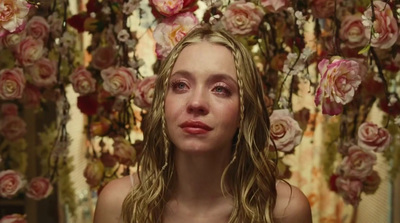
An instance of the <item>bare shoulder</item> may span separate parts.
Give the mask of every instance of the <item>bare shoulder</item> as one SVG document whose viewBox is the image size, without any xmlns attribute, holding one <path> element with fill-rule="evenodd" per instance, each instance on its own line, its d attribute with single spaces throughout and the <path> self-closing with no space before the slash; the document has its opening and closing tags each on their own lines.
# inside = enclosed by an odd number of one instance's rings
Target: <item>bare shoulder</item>
<svg viewBox="0 0 400 223">
<path fill-rule="evenodd" d="M 120 221 L 121 212 L 122 208 L 122 204 L 125 198 L 132 189 L 131 176 L 127 176 L 110 181 L 101 191 L 98 197 L 98 200 L 96 206 L 94 217 L 94 223 L 116 223 Z"/>
<path fill-rule="evenodd" d="M 274 209 L 274 216 L 278 223 L 284 223 L 288 222 L 292 223 L 295 222 L 304 223 L 308 223 L 312 222 L 311 210 L 310 205 L 307 198 L 302 191 L 298 188 L 283 181 L 280 181 L 277 185 L 276 190 L 277 188 L 277 198 L 276 205 Z"/>
</svg>

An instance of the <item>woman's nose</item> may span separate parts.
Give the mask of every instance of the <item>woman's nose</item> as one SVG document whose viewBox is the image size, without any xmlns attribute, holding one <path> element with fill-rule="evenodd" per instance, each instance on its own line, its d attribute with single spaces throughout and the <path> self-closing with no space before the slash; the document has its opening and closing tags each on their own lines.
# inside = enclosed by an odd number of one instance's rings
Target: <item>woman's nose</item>
<svg viewBox="0 0 400 223">
<path fill-rule="evenodd" d="M 199 115 L 204 115 L 208 114 L 209 110 L 209 105 L 206 93 L 206 90 L 196 89 L 193 93 L 189 99 L 187 108 L 187 112 L 192 114 Z"/>
</svg>

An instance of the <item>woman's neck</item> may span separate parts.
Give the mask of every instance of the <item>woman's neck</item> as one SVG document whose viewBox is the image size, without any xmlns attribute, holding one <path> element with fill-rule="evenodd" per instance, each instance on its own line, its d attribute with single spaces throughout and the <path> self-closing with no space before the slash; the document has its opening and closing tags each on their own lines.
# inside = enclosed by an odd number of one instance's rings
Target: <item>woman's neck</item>
<svg viewBox="0 0 400 223">
<path fill-rule="evenodd" d="M 183 153 L 180 151 L 175 151 L 175 178 L 171 198 L 182 202 L 189 203 L 193 202 L 199 204 L 213 202 L 224 197 L 221 188 L 221 179 L 224 171 L 230 160 L 230 154 L 209 154 L 204 153 L 200 154 L 196 153 Z"/>
</svg>

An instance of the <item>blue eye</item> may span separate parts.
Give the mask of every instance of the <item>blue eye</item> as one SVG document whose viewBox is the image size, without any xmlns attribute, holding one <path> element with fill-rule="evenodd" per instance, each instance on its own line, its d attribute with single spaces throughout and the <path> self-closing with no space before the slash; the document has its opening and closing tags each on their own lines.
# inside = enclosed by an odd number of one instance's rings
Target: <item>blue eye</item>
<svg viewBox="0 0 400 223">
<path fill-rule="evenodd" d="M 188 89 L 188 85 L 183 81 L 177 80 L 178 81 L 173 81 L 171 84 L 171 86 L 172 90 L 178 92 L 182 92 Z"/>
<path fill-rule="evenodd" d="M 219 86 L 215 86 L 213 89 L 214 92 L 220 95 L 228 96 L 232 94 L 231 93 L 230 90 L 226 87 L 218 85 Z"/>
<path fill-rule="evenodd" d="M 184 89 L 185 88 L 185 84 L 181 82 L 177 84 L 176 87 L 176 88 L 180 89 Z"/>
<path fill-rule="evenodd" d="M 223 93 L 225 89 L 223 87 L 219 86 L 218 85 L 215 89 L 216 93 L 217 92 Z"/>
</svg>

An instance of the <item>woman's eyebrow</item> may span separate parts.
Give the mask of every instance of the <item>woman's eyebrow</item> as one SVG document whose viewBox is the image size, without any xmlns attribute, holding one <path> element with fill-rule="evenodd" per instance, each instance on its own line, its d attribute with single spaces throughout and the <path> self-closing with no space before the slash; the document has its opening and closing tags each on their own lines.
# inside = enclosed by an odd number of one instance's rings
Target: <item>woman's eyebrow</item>
<svg viewBox="0 0 400 223">
<path fill-rule="evenodd" d="M 230 75 L 223 73 L 216 73 L 218 74 L 213 74 L 208 78 L 210 82 L 211 81 L 227 81 L 231 83 L 232 85 L 236 86 L 238 85 L 237 80 L 236 80 Z"/>
<path fill-rule="evenodd" d="M 185 77 L 192 76 L 193 74 L 186 70 L 178 70 L 174 72 L 169 76 L 172 77 L 176 75 L 177 75 Z"/>
</svg>

